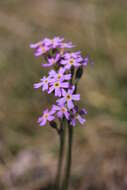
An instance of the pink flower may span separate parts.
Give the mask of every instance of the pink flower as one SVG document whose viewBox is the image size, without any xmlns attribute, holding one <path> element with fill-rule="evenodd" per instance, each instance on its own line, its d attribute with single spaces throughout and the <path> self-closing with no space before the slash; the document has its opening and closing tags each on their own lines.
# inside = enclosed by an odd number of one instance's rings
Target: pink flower
<svg viewBox="0 0 127 190">
<path fill-rule="evenodd" d="M 74 105 L 73 101 L 79 101 L 80 99 L 80 94 L 73 94 L 74 89 L 70 89 L 66 92 L 63 88 L 62 93 L 63 97 L 57 100 L 57 103 L 60 105 L 67 103 L 67 107 L 70 109 L 71 109 L 75 106 Z"/>
<path fill-rule="evenodd" d="M 65 70 L 62 66 L 58 71 L 57 73 L 55 70 L 51 70 L 49 73 L 49 77 L 52 78 L 52 81 L 59 81 L 70 80 L 71 78 L 71 74 L 65 74 Z"/>
<path fill-rule="evenodd" d="M 49 77 L 45 77 L 45 75 L 40 81 L 39 83 L 35 83 L 34 86 L 34 88 L 38 88 L 42 87 L 42 91 L 48 90 L 49 84 Z"/>
<path fill-rule="evenodd" d="M 49 122 L 55 119 L 56 118 L 52 115 L 56 112 L 52 111 L 54 110 L 48 111 L 48 109 L 47 109 L 43 111 L 43 115 L 42 116 L 38 118 L 38 122 L 40 126 L 42 126 L 46 125 L 46 122 L 49 121 Z"/>
<path fill-rule="evenodd" d="M 69 83 L 67 82 L 57 81 L 52 82 L 50 83 L 50 87 L 48 92 L 49 94 L 54 91 L 55 91 L 55 96 L 61 97 L 62 93 L 62 89 L 64 88 L 68 88 L 69 87 Z"/>
<path fill-rule="evenodd" d="M 75 58 L 77 59 L 73 58 L 68 58 L 70 59 L 62 60 L 60 63 L 65 66 L 63 67 L 68 70 L 71 69 L 72 66 L 76 67 L 76 68 L 80 66 L 81 66 L 81 64 L 82 58 Z"/>
<path fill-rule="evenodd" d="M 56 111 L 57 113 L 58 118 L 63 118 L 65 116 L 66 119 L 69 120 L 69 117 L 70 115 L 66 107 L 63 105 L 57 106 L 59 105 L 53 105 L 52 110 Z"/>
<path fill-rule="evenodd" d="M 80 110 L 79 110 L 77 106 L 75 106 L 72 110 L 70 117 L 70 124 L 73 126 L 77 125 L 76 124 L 76 120 L 78 120 L 80 124 L 84 125 L 83 124 L 86 122 L 86 119 L 82 117 L 83 115 L 87 114 L 87 111 L 84 109 L 86 108 L 84 108 Z"/>
<path fill-rule="evenodd" d="M 54 65 L 58 62 L 60 58 L 60 54 L 57 54 L 56 57 L 54 57 L 48 58 L 48 63 L 44 64 L 41 65 L 44 67 L 49 67 Z"/>
</svg>

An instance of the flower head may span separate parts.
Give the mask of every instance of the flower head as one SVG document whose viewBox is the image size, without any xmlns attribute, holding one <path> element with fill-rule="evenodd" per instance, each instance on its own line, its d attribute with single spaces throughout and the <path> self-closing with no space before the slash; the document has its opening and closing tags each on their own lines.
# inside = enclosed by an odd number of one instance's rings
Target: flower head
<svg viewBox="0 0 127 190">
<path fill-rule="evenodd" d="M 57 117 L 61 119 L 62 118 L 65 116 L 66 119 L 69 120 L 69 116 L 70 116 L 68 109 L 64 106 L 66 105 L 53 105 L 52 110 L 56 111 L 57 113 Z"/>
<path fill-rule="evenodd" d="M 55 48 L 60 47 L 61 43 L 63 42 L 64 38 L 59 37 L 55 37 L 52 39 L 46 38 L 45 41 L 45 45 L 50 47 L 51 48 Z"/>
<path fill-rule="evenodd" d="M 54 57 L 48 58 L 48 63 L 44 64 L 41 65 L 44 67 L 49 67 L 54 65 L 58 62 L 60 58 L 60 54 L 56 54 L 56 56 Z"/>
<path fill-rule="evenodd" d="M 49 121 L 49 122 L 55 119 L 56 118 L 52 115 L 55 113 L 52 109 L 50 112 L 47 108 L 45 111 L 44 109 L 42 116 L 38 118 L 38 122 L 40 126 L 42 126 L 46 125 L 46 122 Z"/>
<path fill-rule="evenodd" d="M 42 91 L 48 90 L 49 84 L 49 77 L 45 77 L 45 75 L 40 81 L 39 83 L 35 83 L 34 86 L 34 88 L 38 88 L 42 87 Z"/>
<path fill-rule="evenodd" d="M 80 110 L 79 109 L 76 105 L 71 111 L 70 118 L 70 124 L 73 126 L 77 125 L 76 124 L 76 120 L 78 120 L 80 124 L 82 124 L 83 125 L 86 121 L 87 120 L 82 117 L 86 114 L 87 114 L 87 111 L 84 109 L 86 108 L 84 108 Z"/>
<path fill-rule="evenodd" d="M 76 47 L 71 43 L 73 42 L 69 42 L 67 43 L 61 43 L 60 46 L 61 49 L 67 48 L 71 48 Z"/>
<path fill-rule="evenodd" d="M 53 92 L 54 90 L 55 92 L 55 96 L 57 97 L 61 97 L 62 93 L 62 89 L 67 88 L 69 87 L 69 83 L 67 82 L 58 81 L 54 81 L 50 83 L 49 91 L 48 92 L 49 94 Z"/>
<path fill-rule="evenodd" d="M 84 58 L 82 62 L 82 64 L 84 67 L 88 65 L 89 58 L 88 57 L 88 56 Z"/>
<path fill-rule="evenodd" d="M 30 47 L 34 49 L 35 49 L 35 53 L 34 54 L 35 56 L 39 56 L 44 54 L 48 52 L 49 51 L 49 47 L 45 45 L 44 40 L 41 41 L 34 44 L 30 44 Z"/>
<path fill-rule="evenodd" d="M 63 88 L 62 93 L 62 95 L 63 97 L 57 100 L 57 102 L 59 105 L 66 104 L 67 104 L 67 106 L 69 110 L 73 108 L 74 106 L 73 100 L 74 101 L 79 101 L 80 99 L 80 94 L 73 94 L 74 90 L 75 89 L 70 89 L 66 92 Z"/>
<path fill-rule="evenodd" d="M 58 71 L 57 73 L 55 70 L 51 70 L 49 73 L 49 77 L 52 78 L 52 81 L 59 81 L 70 80 L 71 78 L 71 74 L 65 74 L 65 70 L 62 66 Z"/>
<path fill-rule="evenodd" d="M 61 60 L 61 62 L 60 63 L 65 66 L 63 67 L 67 70 L 71 69 L 72 66 L 76 67 L 76 68 L 80 66 L 81 66 L 81 64 L 82 58 L 80 57 L 76 58 L 70 57 L 69 59 Z"/>
<path fill-rule="evenodd" d="M 66 59 L 75 58 L 73 59 L 81 58 L 81 52 L 79 51 L 75 52 L 67 52 L 63 55 L 64 59 Z"/>
</svg>

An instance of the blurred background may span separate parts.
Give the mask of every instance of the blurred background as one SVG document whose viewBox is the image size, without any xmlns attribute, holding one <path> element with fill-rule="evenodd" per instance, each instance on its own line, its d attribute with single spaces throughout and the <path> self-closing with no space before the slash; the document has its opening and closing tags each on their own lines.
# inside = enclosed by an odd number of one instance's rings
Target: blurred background
<svg viewBox="0 0 127 190">
<path fill-rule="evenodd" d="M 38 127 L 36 121 L 44 108 L 51 105 L 53 101 L 49 96 L 33 89 L 33 83 L 39 81 L 40 77 L 46 73 L 46 69 L 43 70 L 40 65 L 42 59 L 33 57 L 33 53 L 28 44 L 36 42 L 45 37 L 52 37 L 57 35 L 64 36 L 66 40 L 70 40 L 82 51 L 83 55 L 89 54 L 94 64 L 88 66 L 80 82 L 78 90 L 81 94 L 81 105 L 85 107 L 88 111 L 86 127 L 78 126 L 74 129 L 73 160 L 70 190 L 127 190 L 127 90 L 127 1 L 125 0 L 27 0 L 0 0 L 0 100 L 0 190 L 51 190 L 50 186 L 55 176 L 59 146 L 59 140 L 55 130 L 48 126 L 44 127 Z"/>
</svg>

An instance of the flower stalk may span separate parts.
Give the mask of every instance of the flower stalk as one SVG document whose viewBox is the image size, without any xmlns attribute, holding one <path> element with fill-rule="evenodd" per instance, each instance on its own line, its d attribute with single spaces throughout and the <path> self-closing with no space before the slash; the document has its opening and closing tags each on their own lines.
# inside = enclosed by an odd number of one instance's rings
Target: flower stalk
<svg viewBox="0 0 127 190">
<path fill-rule="evenodd" d="M 60 189 L 64 190 L 68 190 L 69 186 L 70 177 L 71 171 L 72 156 L 72 149 L 73 135 L 73 126 L 71 126 L 68 122 L 68 147 L 67 154 L 67 158 L 66 162 L 67 160 L 65 172 L 65 177 L 63 181 L 62 188 Z"/>
<path fill-rule="evenodd" d="M 48 73 L 48 75 L 41 78 L 39 82 L 34 84 L 35 89 L 41 88 L 42 92 L 47 92 L 47 94 L 53 94 L 56 98 L 56 103 L 52 105 L 51 109 L 46 108 L 38 119 L 38 124 L 41 126 L 46 126 L 47 123 L 58 132 L 59 136 L 60 143 L 60 147 L 58 163 L 58 167 L 56 175 L 55 186 L 56 190 L 68 190 L 70 177 L 71 168 L 72 152 L 73 128 L 77 124 L 77 120 L 82 126 L 86 121 L 84 117 L 87 112 L 85 108 L 79 109 L 78 103 L 80 100 L 80 95 L 77 91 L 77 84 L 80 79 L 83 75 L 84 69 L 87 65 L 89 60 L 87 56 L 85 57 L 82 56 L 80 51 L 73 52 L 69 49 L 76 47 L 70 42 L 64 42 L 64 38 L 58 37 L 54 37 L 53 39 L 47 38 L 44 39 L 39 42 L 30 45 L 30 49 L 31 48 L 35 50 L 34 54 L 36 57 L 41 56 L 43 61 L 44 62 L 40 65 L 44 68 L 53 67 Z M 68 140 L 67 159 L 64 179 L 61 188 L 61 179 L 63 159 L 64 155 L 65 133 L 65 128 L 68 127 Z M 64 122 L 68 123 L 68 126 L 65 126 L 64 127 Z M 60 120 L 60 127 L 58 127 L 58 123 Z"/>
<path fill-rule="evenodd" d="M 60 189 L 60 182 L 61 178 L 62 166 L 63 161 L 64 151 L 65 137 L 65 128 L 63 127 L 64 121 L 63 119 L 61 122 L 59 133 L 58 131 L 59 136 L 60 146 L 59 150 L 59 154 L 58 163 L 56 176 L 55 185 L 55 189 L 58 190 Z"/>
</svg>

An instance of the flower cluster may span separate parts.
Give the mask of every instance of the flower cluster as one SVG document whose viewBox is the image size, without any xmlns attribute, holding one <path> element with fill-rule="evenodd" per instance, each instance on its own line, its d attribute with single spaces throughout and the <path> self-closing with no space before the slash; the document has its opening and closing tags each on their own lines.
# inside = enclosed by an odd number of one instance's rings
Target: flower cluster
<svg viewBox="0 0 127 190">
<path fill-rule="evenodd" d="M 38 122 L 40 126 L 44 126 L 48 120 L 49 124 L 57 118 L 60 119 L 65 118 L 70 124 L 70 125 L 74 126 L 76 125 L 76 121 L 78 121 L 82 124 L 84 124 L 85 120 L 83 116 L 88 113 L 87 112 L 84 108 L 80 110 L 76 104 L 80 99 L 80 94 L 76 94 L 78 80 L 81 78 L 83 72 L 83 68 L 87 66 L 88 62 L 88 57 L 83 58 L 80 51 L 72 52 L 69 50 L 74 47 L 76 47 L 71 43 L 73 42 L 64 42 L 64 38 L 56 37 L 52 39 L 46 38 L 37 43 L 33 44 L 29 46 L 35 50 L 34 56 L 41 56 L 43 61 L 44 62 L 40 65 L 43 67 L 53 67 L 48 73 L 48 75 L 40 79 L 40 82 L 34 84 L 34 88 L 41 88 L 43 92 L 44 91 L 45 91 L 49 94 L 54 93 L 55 97 L 57 98 L 56 103 L 57 104 L 53 105 L 49 111 L 48 109 L 44 110 L 42 116 L 38 118 Z"/>
</svg>

